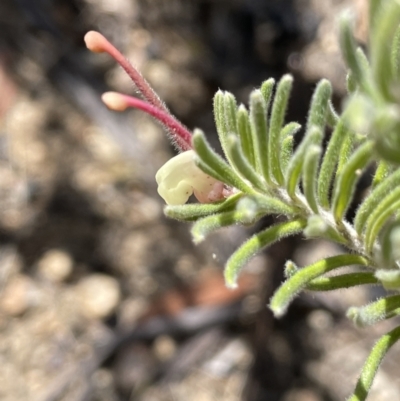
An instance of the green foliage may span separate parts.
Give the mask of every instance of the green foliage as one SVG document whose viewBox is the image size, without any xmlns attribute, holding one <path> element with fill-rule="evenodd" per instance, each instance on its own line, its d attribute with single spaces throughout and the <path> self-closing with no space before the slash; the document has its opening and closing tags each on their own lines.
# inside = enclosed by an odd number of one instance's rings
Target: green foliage
<svg viewBox="0 0 400 401">
<path fill-rule="evenodd" d="M 250 258 L 268 246 L 284 237 L 300 233 L 309 238 L 326 238 L 345 247 L 343 254 L 321 260 L 309 266 L 299 268 L 291 262 L 286 263 L 285 272 L 287 279 L 276 291 L 270 302 L 270 308 L 277 317 L 284 315 L 292 300 L 302 291 L 328 291 L 360 285 L 380 285 L 389 290 L 400 291 L 400 25 L 400 0 L 370 0 L 370 32 L 368 58 L 357 45 L 352 33 L 352 19 L 350 14 L 343 15 L 340 21 L 340 41 L 343 57 L 349 68 L 347 79 L 348 94 L 341 115 L 334 111 L 331 103 L 332 87 L 326 79 L 318 83 L 311 102 L 303 138 L 295 150 L 293 136 L 301 129 L 297 122 L 284 122 L 293 81 L 290 75 L 283 76 L 276 85 L 273 79 L 268 80 L 250 94 L 249 110 L 243 105 L 238 106 L 232 94 L 219 91 L 214 97 L 214 115 L 219 138 L 226 160 L 211 148 L 202 132 L 196 129 L 193 138 L 193 146 L 197 154 L 196 164 L 205 172 L 223 183 L 232 194 L 228 199 L 216 203 L 196 205 L 168 206 L 165 211 L 168 216 L 185 221 L 195 221 L 192 231 L 195 242 L 201 241 L 210 233 L 220 228 L 237 224 L 248 225 L 267 215 L 280 215 L 280 222 L 252 236 L 228 260 L 225 270 L 226 284 L 234 288 L 241 270 Z M 363 369 L 351 401 L 365 400 L 380 362 L 389 349 L 400 337 L 400 327 L 381 337 L 374 347 Z M 400 314 L 400 295 L 390 295 L 362 307 L 348 309 L 348 315 L 358 326 L 366 326 Z M 372 166 L 377 166 L 370 192 L 358 206 L 354 220 L 348 222 L 346 214 L 354 199 L 359 178 Z M 357 265 L 361 271 L 332 275 L 326 273 L 351 265 Z M 332 132 L 324 150 L 323 143 L 326 132 Z"/>
</svg>

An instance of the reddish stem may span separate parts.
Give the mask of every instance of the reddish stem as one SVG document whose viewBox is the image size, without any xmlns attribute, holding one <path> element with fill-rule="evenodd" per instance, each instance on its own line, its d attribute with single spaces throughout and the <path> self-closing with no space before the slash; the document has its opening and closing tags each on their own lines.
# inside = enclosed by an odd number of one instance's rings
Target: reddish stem
<svg viewBox="0 0 400 401">
<path fill-rule="evenodd" d="M 180 150 L 185 151 L 192 149 L 191 140 L 192 142 L 192 135 L 188 129 L 174 117 L 170 114 L 162 110 L 155 106 L 137 98 L 114 92 L 106 92 L 102 98 L 105 104 L 111 109 L 121 111 L 129 107 L 139 109 L 151 115 L 168 128 L 171 138 L 176 144 Z"/>
<path fill-rule="evenodd" d="M 126 59 L 118 49 L 101 34 L 95 31 L 90 31 L 85 36 L 85 40 L 88 48 L 96 52 L 105 52 L 115 59 L 115 60 L 125 71 L 133 81 L 144 98 L 151 104 L 156 107 L 169 113 L 168 109 L 148 83 L 143 77 L 137 69 L 133 67 L 131 63 Z"/>
</svg>

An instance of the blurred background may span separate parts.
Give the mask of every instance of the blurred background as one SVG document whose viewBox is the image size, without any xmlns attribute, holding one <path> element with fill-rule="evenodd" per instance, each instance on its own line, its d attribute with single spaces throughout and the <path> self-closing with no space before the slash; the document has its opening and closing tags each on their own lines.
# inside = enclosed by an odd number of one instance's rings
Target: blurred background
<svg viewBox="0 0 400 401">
<path fill-rule="evenodd" d="M 366 44 L 366 0 L 54 0 L 1 0 L 0 9 L 0 399 L 6 401 L 159 401 L 236 401 L 341 401 L 351 392 L 360 369 L 376 337 L 391 326 L 390 321 L 368 330 L 356 330 L 344 315 L 349 304 L 361 305 L 375 295 L 358 289 L 327 294 L 304 294 L 294 303 L 286 317 L 276 322 L 265 305 L 281 280 L 284 261 L 290 258 L 303 265 L 342 251 L 336 246 L 320 241 L 304 241 L 297 237 L 282 241 L 251 261 L 236 291 L 225 290 L 221 272 L 226 259 L 254 230 L 273 223 L 268 218 L 253 229 L 235 228 L 225 230 L 194 248 L 187 225 L 163 218 L 163 202 L 156 192 L 154 174 L 174 153 L 158 124 L 142 113 L 134 111 L 120 114 L 109 111 L 99 101 L 102 92 L 111 89 L 135 95 L 135 88 L 124 73 L 107 55 L 89 53 L 82 40 L 87 30 L 99 30 L 122 51 L 145 76 L 174 113 L 188 128 L 201 127 L 212 141 L 216 141 L 212 113 L 212 96 L 219 88 L 233 92 L 245 105 L 250 91 L 266 79 L 290 72 L 296 77 L 287 119 L 305 122 L 310 97 L 317 81 L 324 76 L 332 80 L 337 108 L 344 93 L 345 70 L 338 51 L 336 17 L 349 6 L 359 14 L 355 30 L 358 42 Z M 395 351 L 386 359 L 369 400 L 400 400 L 400 386 Z"/>
</svg>

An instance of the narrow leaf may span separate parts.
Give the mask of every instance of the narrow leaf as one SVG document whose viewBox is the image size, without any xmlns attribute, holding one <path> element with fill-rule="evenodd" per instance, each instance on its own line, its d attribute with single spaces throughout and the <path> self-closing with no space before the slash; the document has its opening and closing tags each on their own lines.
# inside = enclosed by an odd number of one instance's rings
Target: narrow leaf
<svg viewBox="0 0 400 401">
<path fill-rule="evenodd" d="M 367 259 L 359 255 L 349 254 L 344 254 L 324 259 L 301 269 L 281 285 L 275 293 L 272 298 L 269 306 L 276 317 L 281 317 L 286 311 L 290 303 L 301 291 L 305 289 L 310 282 L 320 276 L 329 272 L 337 268 L 352 265 L 361 265 L 368 266 L 369 263 Z"/>
<path fill-rule="evenodd" d="M 400 26 L 398 26 L 396 32 L 394 36 L 392 47 L 391 56 L 391 63 L 392 75 L 395 80 L 398 81 L 400 80 Z"/>
<path fill-rule="evenodd" d="M 195 243 L 199 243 L 203 241 L 207 235 L 221 228 L 236 224 L 244 223 L 248 224 L 253 222 L 254 218 L 253 214 L 247 211 L 239 211 L 235 210 L 221 213 L 214 215 L 208 216 L 197 221 L 192 228 L 191 232 Z"/>
<path fill-rule="evenodd" d="M 365 246 L 367 251 L 370 252 L 376 239 L 384 225 L 387 220 L 396 212 L 400 209 L 400 187 L 397 187 L 389 194 L 381 200 L 374 211 L 370 215 L 367 220 L 365 227 Z"/>
<path fill-rule="evenodd" d="M 266 103 L 260 90 L 254 90 L 250 96 L 250 119 L 255 155 L 257 172 L 263 175 L 264 179 L 268 182 L 270 182 L 269 175 L 269 164 L 267 154 L 268 156 L 268 142 L 267 119 L 267 112 Z"/>
<path fill-rule="evenodd" d="M 229 154 L 227 150 L 228 143 L 228 136 L 232 134 L 237 135 L 237 124 L 236 115 L 237 109 L 235 97 L 231 93 L 227 92 L 222 92 L 218 91 L 214 98 L 214 111 L 217 129 L 221 146 L 225 155 L 227 159 L 231 162 Z"/>
<path fill-rule="evenodd" d="M 400 261 L 400 217 L 398 214 L 393 221 L 386 225 L 380 238 L 382 259 L 384 266 L 389 268 L 393 267 L 397 269 L 395 270 L 400 272 L 398 269 L 398 264 Z"/>
<path fill-rule="evenodd" d="M 224 115 L 226 123 L 225 126 L 226 124 L 227 135 L 234 134 L 238 135 L 237 134 L 237 122 L 236 118 L 237 110 L 237 106 L 235 97 L 231 93 L 227 92 L 225 92 L 223 97 L 224 103 Z"/>
<path fill-rule="evenodd" d="M 340 45 L 343 56 L 352 73 L 352 76 L 357 83 L 360 88 L 368 93 L 372 92 L 370 88 L 370 83 L 365 75 L 365 71 L 361 62 L 357 54 L 357 48 L 353 37 L 352 30 L 352 19 L 350 14 L 347 12 L 343 13 L 340 19 Z"/>
<path fill-rule="evenodd" d="M 285 237 L 299 233 L 305 225 L 305 220 L 293 220 L 293 221 L 281 223 L 275 225 L 261 232 L 254 235 L 241 246 L 229 259 L 225 268 L 225 280 L 228 287 L 233 288 L 236 286 L 238 275 L 243 267 L 253 256 L 264 248 L 276 242 Z"/>
<path fill-rule="evenodd" d="M 327 124 L 330 128 L 334 129 L 339 121 L 339 116 L 335 109 L 334 110 L 334 106 L 331 100 L 328 102 L 327 119 Z"/>
<path fill-rule="evenodd" d="M 267 110 L 268 109 L 272 96 L 272 92 L 275 84 L 275 80 L 273 78 L 269 78 L 269 79 L 263 82 L 261 86 L 260 90 L 265 102 L 266 106 Z"/>
<path fill-rule="evenodd" d="M 293 136 L 289 135 L 287 137 L 282 140 L 281 148 L 281 152 L 280 156 L 281 160 L 281 166 L 282 170 L 285 174 L 286 176 L 287 172 L 287 169 L 290 161 L 293 154 L 294 139 Z"/>
<path fill-rule="evenodd" d="M 365 227 L 366 222 L 368 218 L 385 196 L 391 192 L 393 188 L 396 188 L 400 186 L 400 169 L 397 170 L 377 185 L 363 202 L 357 211 L 354 222 L 354 226 L 357 232 L 361 234 Z"/>
<path fill-rule="evenodd" d="M 375 21 L 377 17 L 379 14 L 379 9 L 381 5 L 383 0 L 369 0 L 369 33 L 370 39 L 375 29 Z"/>
<path fill-rule="evenodd" d="M 216 172 L 218 177 L 214 177 L 244 192 L 252 193 L 254 192 L 251 187 L 242 180 L 233 170 L 210 146 L 206 140 L 204 133 L 200 130 L 196 129 L 194 132 L 192 141 L 195 150 L 199 158 L 198 166 L 207 173 L 212 175 L 212 171 Z"/>
<path fill-rule="evenodd" d="M 226 123 L 225 119 L 224 96 L 223 92 L 220 90 L 218 90 L 215 95 L 213 100 L 214 120 L 215 118 L 216 127 L 219 138 L 221 145 L 225 142 L 225 140 L 227 133 Z"/>
<path fill-rule="evenodd" d="M 301 174 L 307 150 L 312 144 L 320 145 L 322 138 L 322 133 L 320 129 L 316 127 L 312 127 L 306 134 L 303 140 L 296 150 L 289 163 L 286 174 L 286 186 L 288 193 L 291 198 L 294 198 L 297 187 Z"/>
<path fill-rule="evenodd" d="M 280 134 L 281 142 L 289 136 L 293 136 L 301 129 L 301 125 L 299 123 L 295 122 L 291 122 L 287 124 L 281 129 Z"/>
<path fill-rule="evenodd" d="M 288 103 L 289 97 L 293 82 L 292 76 L 288 75 L 284 75 L 279 82 L 277 88 L 271 112 L 269 132 L 268 137 L 269 141 L 268 148 L 269 168 L 271 175 L 271 179 L 275 179 L 278 184 L 282 186 L 284 179 L 281 168 L 280 151 L 281 143 L 280 136 Z"/>
<path fill-rule="evenodd" d="M 284 269 L 284 276 L 285 278 L 289 278 L 291 277 L 299 271 L 299 268 L 293 261 L 289 260 L 287 261 L 286 261 Z"/>
<path fill-rule="evenodd" d="M 385 160 L 381 160 L 378 164 L 373 180 L 372 184 L 372 188 L 374 188 L 378 186 L 389 174 L 391 169 L 391 167 L 387 161 Z"/>
<path fill-rule="evenodd" d="M 392 296 L 384 297 L 365 306 L 361 307 L 350 307 L 347 313 L 347 317 L 351 319 L 358 327 L 364 327 L 375 324 L 380 321 L 388 319 L 398 315 L 400 312 L 400 295 L 394 295 Z"/>
<path fill-rule="evenodd" d="M 287 204 L 273 196 L 261 195 L 256 195 L 248 196 L 240 201 L 237 206 L 237 210 L 238 209 L 245 206 L 244 201 L 248 199 L 255 203 L 255 206 L 257 210 L 257 213 L 265 215 L 270 214 L 276 214 L 288 216 L 299 214 L 299 210 Z"/>
<path fill-rule="evenodd" d="M 254 168 L 256 167 L 254 151 L 252 136 L 251 132 L 250 121 L 248 113 L 244 105 L 240 105 L 237 112 L 237 119 L 238 131 L 240 138 L 241 143 L 243 152 L 250 165 Z"/>
<path fill-rule="evenodd" d="M 176 205 L 172 205 L 164 207 L 164 212 L 168 217 L 173 218 L 177 220 L 184 221 L 194 221 L 199 218 L 207 216 L 213 214 L 225 211 L 233 210 L 239 200 L 243 196 L 242 192 L 237 194 L 233 195 L 223 201 L 214 203 L 206 204 L 194 203 L 196 204 Z"/>
<path fill-rule="evenodd" d="M 251 165 L 247 161 L 243 153 L 240 145 L 239 138 L 235 135 L 229 135 L 226 146 L 227 146 L 226 151 L 230 161 L 236 172 L 251 183 L 256 188 L 263 192 L 267 192 L 267 186 L 265 182 L 262 177 L 258 175 Z"/>
<path fill-rule="evenodd" d="M 370 141 L 366 142 L 357 149 L 343 168 L 337 178 L 333 192 L 332 212 L 336 221 L 338 222 L 342 220 L 352 200 L 355 188 L 355 184 L 360 177 L 362 171 L 368 164 L 371 160 L 373 149 L 373 142 Z"/>
<path fill-rule="evenodd" d="M 340 120 L 336 126 L 329 141 L 328 145 L 323 157 L 318 179 L 318 198 L 320 205 L 326 209 L 330 208 L 329 194 L 333 177 L 335 172 L 335 169 L 339 159 L 341 146 L 348 133 L 344 121 Z"/>
<path fill-rule="evenodd" d="M 312 145 L 306 152 L 303 170 L 303 187 L 305 196 L 309 206 L 314 213 L 318 214 L 318 205 L 316 193 L 316 185 L 317 175 L 319 160 L 322 150 L 320 146 L 316 145 Z"/>
<path fill-rule="evenodd" d="M 329 277 L 320 277 L 313 280 L 307 285 L 306 289 L 312 291 L 330 291 L 349 288 L 356 286 L 363 285 L 375 285 L 379 284 L 379 282 L 372 272 L 358 272 L 354 273 L 350 273 Z"/>
<path fill-rule="evenodd" d="M 329 81 L 323 78 L 318 84 L 314 92 L 311 102 L 309 114 L 307 122 L 307 126 L 306 130 L 310 130 L 312 127 L 316 127 L 323 131 L 325 127 L 332 91 L 332 87 Z"/>
<path fill-rule="evenodd" d="M 391 93 L 391 84 L 393 80 L 391 64 L 392 55 L 391 54 L 393 40 L 400 23 L 400 3 L 397 1 L 387 1 L 382 4 L 378 11 L 379 14 L 374 23 L 374 32 L 369 39 L 371 40 L 370 45 L 371 66 L 374 82 L 376 82 L 378 87 L 379 93 L 387 100 L 393 100 L 393 96 Z"/>
<path fill-rule="evenodd" d="M 384 357 L 389 350 L 400 338 L 400 327 L 397 327 L 380 338 L 373 348 L 362 369 L 362 371 L 353 394 L 347 401 L 365 401 L 371 388 L 374 379 L 377 371 Z"/>
</svg>

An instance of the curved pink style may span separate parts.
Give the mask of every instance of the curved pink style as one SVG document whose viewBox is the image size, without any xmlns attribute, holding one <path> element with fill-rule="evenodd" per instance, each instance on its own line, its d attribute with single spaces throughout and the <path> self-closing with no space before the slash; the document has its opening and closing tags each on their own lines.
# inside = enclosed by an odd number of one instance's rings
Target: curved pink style
<svg viewBox="0 0 400 401">
<path fill-rule="evenodd" d="M 152 105 L 137 98 L 115 92 L 105 92 L 102 97 L 103 102 L 112 110 L 122 111 L 129 107 L 139 109 L 154 117 L 169 128 L 172 139 L 181 150 L 184 151 L 192 149 L 191 142 L 191 133 L 174 117 L 170 114 Z"/>
<path fill-rule="evenodd" d="M 170 113 L 168 109 L 155 92 L 143 77 L 119 51 L 101 34 L 95 31 L 91 31 L 86 34 L 84 38 L 87 48 L 92 51 L 98 53 L 107 53 L 116 60 L 116 61 L 126 72 L 130 77 L 143 97 L 147 102 L 125 95 L 114 93 L 107 93 L 103 98 L 107 106 L 115 110 L 123 110 L 129 107 L 138 108 L 153 116 L 166 127 L 172 141 L 181 151 L 192 150 L 191 138 L 191 134 L 189 130 Z M 120 107 L 114 107 L 117 103 Z"/>
</svg>

